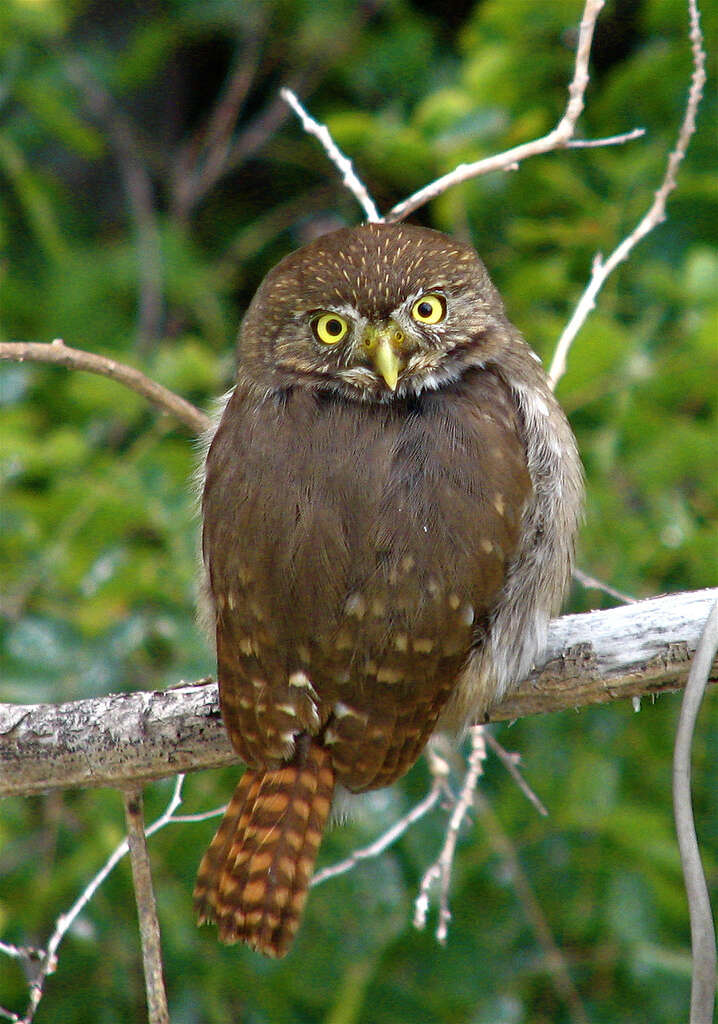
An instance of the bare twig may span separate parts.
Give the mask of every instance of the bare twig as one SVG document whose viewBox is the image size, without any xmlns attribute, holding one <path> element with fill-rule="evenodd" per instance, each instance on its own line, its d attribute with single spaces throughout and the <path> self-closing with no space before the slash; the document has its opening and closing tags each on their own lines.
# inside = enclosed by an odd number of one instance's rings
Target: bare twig
<svg viewBox="0 0 718 1024">
<path fill-rule="evenodd" d="M 574 68 L 574 75 L 568 90 L 569 96 L 565 112 L 556 127 L 543 137 L 514 147 L 504 152 L 467 164 L 461 164 L 450 172 L 435 180 L 392 208 L 385 219 L 389 221 L 401 220 L 418 208 L 458 184 L 493 171 L 517 169 L 520 162 L 530 157 L 571 146 L 576 147 L 577 143 L 573 138 L 577 121 L 584 108 L 584 96 L 589 80 L 588 66 L 595 24 L 605 0 L 586 0 L 579 31 Z M 635 129 L 631 132 L 601 140 L 593 140 L 587 144 L 608 145 L 622 143 L 636 138 L 643 134 L 643 129 Z M 587 143 L 581 139 L 577 145 L 586 147 Z"/>
<path fill-rule="evenodd" d="M 594 257 L 591 278 L 558 342 L 549 371 L 549 377 L 554 388 L 565 371 L 567 354 L 578 332 L 595 305 L 596 298 L 608 277 L 617 266 L 626 259 L 635 246 L 656 227 L 666 219 L 666 203 L 671 192 L 675 189 L 677 171 L 686 153 L 690 139 L 696 129 L 696 117 L 706 79 L 705 64 L 706 60 L 700 23 L 700 16 L 696 0 L 689 0 L 690 37 L 693 59 L 693 69 L 686 108 L 678 134 L 675 148 L 669 156 L 663 180 L 648 211 L 630 234 L 619 244 L 605 262 L 599 253 Z"/>
<path fill-rule="evenodd" d="M 588 574 L 575 567 L 572 575 L 575 580 L 587 589 L 596 589 L 625 604 L 633 604 L 637 603 L 637 599 L 632 597 L 602 581 Z"/>
<path fill-rule="evenodd" d="M 503 828 L 485 796 L 477 789 L 475 801 L 481 819 L 484 824 L 489 842 L 509 870 L 513 887 L 531 926 L 544 953 L 546 966 L 557 991 L 569 1007 L 574 1024 L 587 1024 L 588 1019 L 580 997 L 571 977 L 563 955 L 554 938 L 550 926 L 534 893 L 529 880 L 521 865 L 513 844 Z"/>
<path fill-rule="evenodd" d="M 486 749 L 483 725 L 470 728 L 471 750 L 468 760 L 468 767 L 461 790 L 452 812 L 441 851 L 438 858 L 425 872 L 415 904 L 414 926 L 419 929 L 425 928 L 429 904 L 429 893 L 435 883 L 439 882 L 439 916 L 435 939 L 442 944 L 446 943 L 451 915 L 448 898 L 455 850 L 460 828 L 473 805 L 478 781 L 483 771 L 483 765 L 486 758 Z"/>
<path fill-rule="evenodd" d="M 112 359 L 66 346 L 61 339 L 56 339 L 51 343 L 17 342 L 0 342 L 0 360 L 48 363 L 93 373 L 111 378 L 141 395 L 166 412 L 174 416 L 196 434 L 202 434 L 210 425 L 210 418 L 184 399 L 146 376 L 134 368 Z"/>
<path fill-rule="evenodd" d="M 362 181 L 357 176 L 350 160 L 342 153 L 333 140 L 326 126 L 321 124 L 310 116 L 291 89 L 283 88 L 280 93 L 283 100 L 292 108 L 299 118 L 305 131 L 318 139 L 328 157 L 341 174 L 343 183 L 361 206 L 369 222 L 380 222 L 382 218 Z"/>
<path fill-rule="evenodd" d="M 642 137 L 646 134 L 646 130 L 641 128 L 637 128 L 628 132 L 622 133 L 607 137 L 596 139 L 573 139 L 565 144 L 564 148 L 571 149 L 580 149 L 599 148 L 607 146 L 624 144 Z"/>
<path fill-rule="evenodd" d="M 447 792 L 447 778 L 435 775 L 429 793 L 407 813 L 395 822 L 393 826 L 372 843 L 355 851 L 348 857 L 315 873 L 310 884 L 313 887 L 349 871 L 356 867 L 360 862 L 377 857 L 407 832 L 409 828 L 430 812 Z"/>
<path fill-rule="evenodd" d="M 518 768 L 521 758 L 519 753 L 507 751 L 496 739 L 488 728 L 485 732 L 485 738 L 487 743 L 499 758 L 504 766 L 510 774 L 523 794 L 542 816 L 548 816 L 548 811 L 545 806 L 523 777 Z"/>
<path fill-rule="evenodd" d="M 207 811 L 194 814 L 184 815 L 172 815 L 171 819 L 171 823 L 175 824 L 186 823 L 194 823 L 201 822 L 224 815 L 227 809 L 227 804 L 222 805 Z"/>
<path fill-rule="evenodd" d="M 142 791 L 137 788 L 123 793 L 128 836 L 128 842 L 140 932 L 149 1024 L 169 1024 L 169 1017 L 164 979 L 161 948 L 160 930 L 151 875 L 151 869 L 145 834 Z"/>
<path fill-rule="evenodd" d="M 713 606 L 694 657 L 682 703 L 675 743 L 673 770 L 673 794 L 676 829 L 689 906 L 693 960 L 690 1024 L 701 1024 L 712 1020 L 716 994 L 716 941 L 709 895 L 699 851 L 691 802 L 691 747 L 698 713 L 706 688 L 712 662 L 718 650 L 718 600 Z"/>
</svg>

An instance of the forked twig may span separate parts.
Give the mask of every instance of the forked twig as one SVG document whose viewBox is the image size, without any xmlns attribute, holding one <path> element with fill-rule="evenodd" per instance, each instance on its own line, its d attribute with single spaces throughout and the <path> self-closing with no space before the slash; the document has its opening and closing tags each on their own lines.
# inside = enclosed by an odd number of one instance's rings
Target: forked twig
<svg viewBox="0 0 718 1024">
<path fill-rule="evenodd" d="M 523 159 L 563 148 L 593 148 L 601 146 L 624 144 L 645 135 L 645 130 L 640 128 L 601 139 L 583 140 L 573 138 L 577 122 L 584 107 L 584 96 L 589 80 L 588 65 L 596 19 L 606 0 L 586 0 L 580 26 L 573 76 L 569 89 L 569 96 L 565 112 L 556 127 L 545 136 L 498 154 L 467 164 L 462 164 L 435 180 L 392 208 L 386 216 L 382 217 L 363 183 L 356 174 L 350 160 L 339 150 L 327 127 L 310 116 L 291 89 L 283 88 L 280 94 L 300 118 L 305 131 L 318 139 L 330 160 L 340 171 L 345 185 L 362 207 L 369 222 L 391 222 L 401 220 L 420 207 L 460 183 L 496 170 L 516 170 Z"/>
<path fill-rule="evenodd" d="M 348 857 L 315 873 L 310 882 L 311 888 L 349 871 L 363 861 L 377 857 L 406 833 L 411 826 L 424 817 L 437 805 L 442 797 L 447 794 L 447 778 L 435 775 L 429 793 L 405 815 L 396 821 L 394 825 L 369 845 L 356 850 Z"/>
<path fill-rule="evenodd" d="M 57 951 L 64 937 L 102 884 L 129 849 L 128 840 L 124 839 L 116 848 L 99 871 L 91 880 L 68 911 L 57 918 L 54 929 L 45 948 L 20 947 L 0 942 L 0 952 L 22 961 L 29 976 L 29 1001 L 23 1018 L 0 1007 L 0 1015 L 5 1014 L 5 1019 L 21 1024 L 31 1024 L 43 995 L 46 978 L 57 970 Z M 170 824 L 194 821 L 202 821 L 224 812 L 223 808 L 195 815 L 174 816 L 174 811 L 181 805 L 183 784 L 185 776 L 181 774 L 176 777 L 174 789 L 165 811 L 143 833 L 148 837 Z"/>
<path fill-rule="evenodd" d="M 521 161 L 531 157 L 564 148 L 585 148 L 589 146 L 621 144 L 644 135 L 644 130 L 640 129 L 598 140 L 573 140 L 578 119 L 584 108 L 584 97 L 589 81 L 588 67 L 596 19 L 606 0 L 586 0 L 580 25 L 572 80 L 569 86 L 567 106 L 562 117 L 554 129 L 543 137 L 514 147 L 504 152 L 473 162 L 460 165 L 450 172 L 435 180 L 392 208 L 386 217 L 386 221 L 396 221 L 404 218 L 421 206 L 458 184 L 493 171 L 517 169 Z"/>
</svg>

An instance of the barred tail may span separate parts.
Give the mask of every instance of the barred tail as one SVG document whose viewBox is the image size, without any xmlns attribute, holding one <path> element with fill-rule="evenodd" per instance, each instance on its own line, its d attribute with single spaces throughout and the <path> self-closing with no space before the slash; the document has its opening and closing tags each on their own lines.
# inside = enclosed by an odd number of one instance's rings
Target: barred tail
<svg viewBox="0 0 718 1024">
<path fill-rule="evenodd" d="M 220 826 L 200 865 L 194 895 L 195 908 L 199 922 L 213 921 L 218 925 L 219 939 L 229 943 L 240 941 L 273 958 L 286 955 L 297 930 L 331 802 L 335 781 L 330 754 L 318 741 L 304 737 L 293 761 L 278 769 L 247 770 L 240 780 Z"/>
</svg>

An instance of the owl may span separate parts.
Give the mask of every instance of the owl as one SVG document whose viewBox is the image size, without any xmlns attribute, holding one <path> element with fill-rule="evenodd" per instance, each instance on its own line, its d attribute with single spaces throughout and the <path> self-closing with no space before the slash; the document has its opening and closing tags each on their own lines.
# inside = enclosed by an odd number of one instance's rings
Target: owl
<svg viewBox="0 0 718 1024">
<path fill-rule="evenodd" d="M 582 471 L 573 435 L 537 357 L 506 317 L 501 299 L 474 249 L 436 231 L 410 225 L 375 223 L 329 233 L 285 258 L 265 277 L 240 328 L 237 380 L 207 451 L 203 493 L 203 559 L 216 648 L 221 711 L 232 745 L 247 767 L 199 869 L 194 901 L 199 920 L 216 922 L 221 941 L 241 941 L 269 956 L 284 956 L 296 933 L 325 824 L 338 788 L 357 793 L 393 784 L 415 763 L 436 726 L 458 729 L 478 719 L 527 673 L 544 642 L 549 619 L 557 610 L 570 575 L 582 500 Z"/>
</svg>

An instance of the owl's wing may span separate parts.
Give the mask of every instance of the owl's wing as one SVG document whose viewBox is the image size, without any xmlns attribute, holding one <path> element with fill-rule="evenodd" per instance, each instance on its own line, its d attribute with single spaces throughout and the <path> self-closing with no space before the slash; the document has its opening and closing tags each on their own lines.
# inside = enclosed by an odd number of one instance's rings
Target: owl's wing
<svg viewBox="0 0 718 1024">
<path fill-rule="evenodd" d="M 483 642 L 475 646 L 454 691 L 446 715 L 447 724 L 454 726 L 482 720 L 486 710 L 527 675 L 545 644 L 549 620 L 557 611 L 570 578 L 574 557 L 574 543 L 583 508 L 583 472 L 573 433 L 541 366 L 521 336 L 509 325 L 513 335 L 511 352 L 496 371 L 503 381 L 506 398 L 512 410 L 530 483 L 519 520 L 513 523 L 511 511 L 521 507 L 515 502 L 506 505 L 506 527 L 513 546 L 498 600 L 492 610 Z"/>
</svg>

